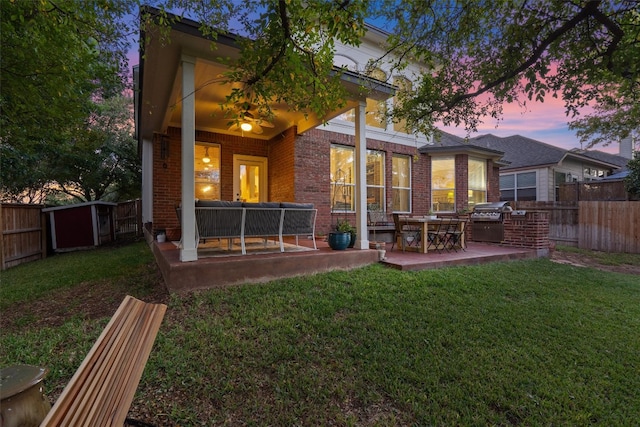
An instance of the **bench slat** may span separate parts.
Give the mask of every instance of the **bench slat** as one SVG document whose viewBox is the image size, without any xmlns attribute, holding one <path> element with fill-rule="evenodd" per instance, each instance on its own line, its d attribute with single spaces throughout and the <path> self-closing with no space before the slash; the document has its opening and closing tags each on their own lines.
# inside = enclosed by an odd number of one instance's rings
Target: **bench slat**
<svg viewBox="0 0 640 427">
<path fill-rule="evenodd" d="M 130 407 L 166 310 L 166 305 L 145 303 L 128 295 L 121 304 L 43 422 L 41 426 L 79 425 L 122 426 Z"/>
<path fill-rule="evenodd" d="M 126 311 L 130 302 L 126 297 L 125 299 L 107 325 L 86 357 L 65 388 L 41 425 L 59 425 L 64 418 L 69 412 L 70 407 L 76 399 L 72 398 L 77 395 L 90 374 L 90 369 L 103 354 L 104 349 L 112 338 L 116 331 L 115 326 L 124 312 Z"/>
<path fill-rule="evenodd" d="M 103 425 L 98 422 L 104 414 L 104 409 L 109 407 L 110 402 L 107 397 L 110 392 L 118 385 L 117 378 L 128 378 L 121 376 L 120 372 L 123 367 L 126 367 L 129 362 L 126 357 L 126 351 L 131 349 L 131 337 L 135 330 L 139 317 L 142 313 L 142 307 L 135 305 L 127 315 L 120 332 L 106 355 L 105 360 L 98 368 L 91 384 L 93 391 L 92 395 L 85 395 L 84 400 L 80 406 L 84 411 L 77 414 L 81 416 L 81 419 L 87 421 L 89 425 Z M 101 405 L 90 405 L 90 402 L 101 402 Z M 74 425 L 76 420 L 72 420 Z"/>
</svg>

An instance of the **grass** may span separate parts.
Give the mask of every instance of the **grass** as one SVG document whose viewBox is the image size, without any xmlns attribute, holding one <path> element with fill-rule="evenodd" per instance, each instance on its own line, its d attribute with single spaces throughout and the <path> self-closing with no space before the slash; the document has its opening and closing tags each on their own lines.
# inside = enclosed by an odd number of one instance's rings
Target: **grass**
<svg viewBox="0 0 640 427">
<path fill-rule="evenodd" d="M 590 251 L 574 247 L 566 246 L 562 246 L 557 249 L 580 255 L 587 256 L 603 265 L 610 265 L 614 266 L 627 265 L 636 265 L 640 262 L 638 259 L 638 254 L 622 253 L 612 253 L 597 251 Z"/>
<path fill-rule="evenodd" d="M 159 425 L 571 425 L 633 426 L 640 417 L 640 339 L 640 279 L 636 276 L 556 264 L 542 259 L 418 272 L 399 272 L 376 265 L 348 272 L 337 272 L 171 297 L 168 311 L 131 410 L 134 415 Z M 46 384 L 59 392 L 73 373 L 108 319 L 91 321 L 72 318 L 59 328 L 26 328 L 0 337 L 0 364 L 27 363 L 45 365 L 52 369 Z M 78 254 L 69 254 L 68 258 L 53 257 L 68 265 Z M 136 272 L 136 265 L 122 266 L 120 273 Z M 119 258 L 118 252 L 132 249 L 118 248 L 110 256 Z M 629 262 L 640 262 L 637 254 Z"/>
<path fill-rule="evenodd" d="M 136 244 L 125 245 L 115 248 L 101 248 L 94 250 L 65 253 L 46 258 L 37 262 L 23 264 L 0 273 L 0 310 L 4 309 L 17 302 L 34 300 L 50 294 L 55 290 L 70 288 L 81 283 L 120 279 L 124 277 L 136 275 L 140 269 L 153 260 L 152 255 L 149 250 L 141 241 Z"/>
</svg>

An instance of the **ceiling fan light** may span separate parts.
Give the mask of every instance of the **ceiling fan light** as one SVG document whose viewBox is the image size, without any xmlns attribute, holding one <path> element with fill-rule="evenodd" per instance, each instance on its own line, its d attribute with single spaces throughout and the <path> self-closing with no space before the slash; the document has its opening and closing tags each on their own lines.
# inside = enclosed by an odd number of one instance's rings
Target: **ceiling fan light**
<svg viewBox="0 0 640 427">
<path fill-rule="evenodd" d="M 247 122 L 244 122 L 240 124 L 240 127 L 243 131 L 248 132 L 252 130 L 252 126 L 251 124 Z"/>
</svg>

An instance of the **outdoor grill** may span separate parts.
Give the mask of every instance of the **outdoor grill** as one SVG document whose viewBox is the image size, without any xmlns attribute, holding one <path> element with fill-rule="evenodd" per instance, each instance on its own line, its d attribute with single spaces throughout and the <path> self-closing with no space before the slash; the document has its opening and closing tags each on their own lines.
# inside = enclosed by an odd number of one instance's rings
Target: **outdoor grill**
<svg viewBox="0 0 640 427">
<path fill-rule="evenodd" d="M 476 205 L 471 215 L 472 237 L 474 241 L 500 243 L 504 238 L 503 213 L 512 211 L 509 202 L 505 202 L 485 203 Z"/>
</svg>

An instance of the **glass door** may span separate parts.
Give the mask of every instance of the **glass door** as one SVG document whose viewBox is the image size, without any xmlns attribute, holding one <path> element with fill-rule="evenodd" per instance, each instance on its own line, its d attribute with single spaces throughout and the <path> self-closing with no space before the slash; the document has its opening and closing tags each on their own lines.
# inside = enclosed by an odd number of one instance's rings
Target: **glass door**
<svg viewBox="0 0 640 427">
<path fill-rule="evenodd" d="M 234 155 L 234 200 L 246 202 L 264 202 L 268 200 L 267 189 L 267 158 L 262 157 L 238 155 Z"/>
</svg>

